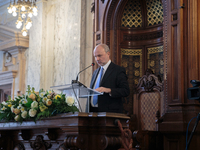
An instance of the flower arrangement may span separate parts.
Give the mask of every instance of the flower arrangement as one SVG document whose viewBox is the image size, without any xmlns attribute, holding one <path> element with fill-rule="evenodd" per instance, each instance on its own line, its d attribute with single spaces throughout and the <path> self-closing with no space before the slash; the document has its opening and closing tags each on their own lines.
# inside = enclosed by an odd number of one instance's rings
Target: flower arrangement
<svg viewBox="0 0 200 150">
<path fill-rule="evenodd" d="M 35 92 L 34 88 L 31 89 L 28 85 L 27 95 L 25 95 L 19 96 L 12 100 L 10 99 L 1 103 L 0 120 L 10 121 L 14 120 L 21 123 L 25 120 L 31 119 L 35 121 L 47 117 L 53 116 L 59 113 L 75 112 L 80 110 L 74 105 L 74 98 L 69 96 L 66 97 L 65 94 L 56 94 L 54 91 L 50 90 L 44 91 L 42 88 L 39 92 Z"/>
</svg>

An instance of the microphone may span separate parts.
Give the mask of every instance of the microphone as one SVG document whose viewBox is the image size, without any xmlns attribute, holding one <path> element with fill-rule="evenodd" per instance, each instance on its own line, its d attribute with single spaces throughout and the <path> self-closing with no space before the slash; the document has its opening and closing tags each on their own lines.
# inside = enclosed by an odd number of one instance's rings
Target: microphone
<svg viewBox="0 0 200 150">
<path fill-rule="evenodd" d="M 72 85 L 74 83 L 78 83 L 78 75 L 82 72 L 90 67 L 95 65 L 95 63 L 92 63 L 91 65 L 80 71 L 77 75 L 76 80 L 72 80 Z"/>
<path fill-rule="evenodd" d="M 78 81 L 78 75 L 85 70 L 90 67 L 95 65 L 95 63 L 92 63 L 91 65 L 80 71 L 77 75 L 76 80 L 72 80 L 72 85 L 71 83 L 73 91 L 79 106 L 82 113 L 82 111 L 81 106 L 79 102 L 79 100 L 74 89 L 75 89 L 73 85 L 73 84 L 78 83 L 78 86 L 85 86 L 83 87 L 88 88 L 86 86 Z M 81 98 L 80 96 L 79 98 Z M 78 96 L 79 96 L 79 95 L 78 94 Z"/>
</svg>

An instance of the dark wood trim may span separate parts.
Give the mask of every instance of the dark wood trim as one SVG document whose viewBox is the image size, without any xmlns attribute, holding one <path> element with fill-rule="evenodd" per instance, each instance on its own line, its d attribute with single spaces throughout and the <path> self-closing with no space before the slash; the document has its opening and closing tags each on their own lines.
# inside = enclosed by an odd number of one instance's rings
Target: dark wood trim
<svg viewBox="0 0 200 150">
<path fill-rule="evenodd" d="M 142 19 L 143 23 L 142 24 L 142 28 L 146 28 L 147 26 L 147 11 L 146 6 L 147 8 L 146 4 L 146 0 L 142 0 L 140 1 L 142 10 L 142 17 L 143 15 Z M 142 3 L 141 4 L 141 2 L 142 2 Z"/>
<path fill-rule="evenodd" d="M 11 122 L 0 122 L 0 131 L 1 135 L 0 140 L 0 148 L 5 150 L 17 148 L 21 150 L 33 148 L 34 149 L 46 150 L 51 148 L 52 149 L 59 149 L 57 148 L 75 150 L 73 149 L 89 150 L 118 149 L 121 147 L 121 133 L 119 127 L 115 123 L 119 120 L 124 130 L 128 129 L 126 122 L 131 118 L 124 114 L 114 113 L 104 113 L 106 112 L 98 113 L 68 113 L 62 114 L 44 119 L 38 120 L 37 122 L 31 121 L 25 121 L 21 123 L 15 121 Z M 16 144 L 20 142 L 22 144 Z"/>
</svg>

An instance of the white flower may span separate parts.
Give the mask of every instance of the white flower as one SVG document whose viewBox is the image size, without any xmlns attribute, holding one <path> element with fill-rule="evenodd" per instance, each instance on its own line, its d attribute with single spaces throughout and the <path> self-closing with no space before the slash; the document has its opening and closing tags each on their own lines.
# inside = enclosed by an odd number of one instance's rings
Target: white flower
<svg viewBox="0 0 200 150">
<path fill-rule="evenodd" d="M 20 119 L 20 116 L 18 115 L 16 115 L 14 119 L 17 121 L 21 120 Z"/>
<path fill-rule="evenodd" d="M 1 103 L 5 106 L 9 105 L 4 101 Z"/>
<path fill-rule="evenodd" d="M 14 112 L 14 106 L 11 106 L 11 112 Z"/>
<path fill-rule="evenodd" d="M 7 109 L 4 105 L 3 108 L 0 109 L 3 110 L 3 111 Z"/>
<path fill-rule="evenodd" d="M 51 94 L 52 92 L 52 90 L 48 90 L 48 93 Z"/>
<path fill-rule="evenodd" d="M 45 94 L 45 92 L 42 92 L 38 95 L 43 98 Z"/>
<path fill-rule="evenodd" d="M 24 99 L 23 101 L 22 99 L 22 104 L 26 104 L 28 101 Z"/>
<path fill-rule="evenodd" d="M 23 111 L 21 115 L 23 119 L 24 117 L 24 120 L 27 116 L 27 111 Z"/>
<path fill-rule="evenodd" d="M 16 107 L 19 109 L 21 109 L 22 105 L 23 104 L 18 104 L 20 105 Z"/>
<path fill-rule="evenodd" d="M 29 115 L 30 117 L 34 117 L 36 115 L 37 111 L 38 110 L 32 109 L 29 110 Z"/>
<path fill-rule="evenodd" d="M 42 103 L 46 103 L 47 99 L 47 97 L 44 97 L 42 101 L 44 102 Z"/>
<path fill-rule="evenodd" d="M 50 93 L 49 95 L 48 93 L 47 98 L 50 99 L 51 97 Z"/>
<path fill-rule="evenodd" d="M 73 97 L 69 96 L 66 98 L 66 103 L 70 106 L 72 106 L 73 105 L 75 100 L 74 99 Z"/>
<path fill-rule="evenodd" d="M 31 108 L 38 108 L 38 102 L 37 101 L 33 101 L 31 104 Z"/>
<path fill-rule="evenodd" d="M 28 101 L 27 100 L 23 98 L 24 99 L 21 99 L 19 103 L 26 104 Z"/>
<path fill-rule="evenodd" d="M 23 108 L 22 106 L 20 110 L 22 111 L 20 112 L 22 112 L 26 111 L 25 110 L 24 106 Z"/>
</svg>

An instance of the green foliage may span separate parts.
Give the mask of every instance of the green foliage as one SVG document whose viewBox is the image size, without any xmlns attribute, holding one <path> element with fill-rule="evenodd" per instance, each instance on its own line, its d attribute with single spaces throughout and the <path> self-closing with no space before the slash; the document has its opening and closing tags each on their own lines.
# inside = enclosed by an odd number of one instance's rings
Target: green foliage
<svg viewBox="0 0 200 150">
<path fill-rule="evenodd" d="M 12 112 L 7 109 L 6 109 L 4 113 L 1 113 L 0 118 L 0 120 L 3 120 L 8 121 L 13 120 L 13 119 L 15 116 Z"/>
<path fill-rule="evenodd" d="M 28 98 L 27 99 L 27 103 L 23 105 L 25 105 L 25 107 L 30 108 L 31 106 L 32 101 L 33 103 L 32 99 Z"/>
<path fill-rule="evenodd" d="M 44 111 L 37 114 L 37 119 L 36 117 L 37 121 L 39 119 L 46 118 L 52 116 L 50 110 L 46 110 L 48 111 Z"/>
<path fill-rule="evenodd" d="M 28 86 L 27 91 L 27 95 L 24 95 L 16 97 L 15 98 L 14 100 L 9 99 L 9 100 L 5 102 L 5 101 L 0 104 L 1 108 L 0 113 L 0 121 L 11 121 L 15 120 L 22 123 L 22 122 L 26 120 L 31 119 L 36 122 L 39 119 L 50 117 L 55 115 L 59 113 L 63 113 L 74 112 L 72 113 L 79 111 L 77 107 L 74 104 L 74 98 L 69 96 L 66 97 L 66 95 L 62 93 L 57 95 L 54 91 L 50 90 L 44 91 L 42 88 L 39 92 L 35 92 L 35 89 Z"/>
</svg>

